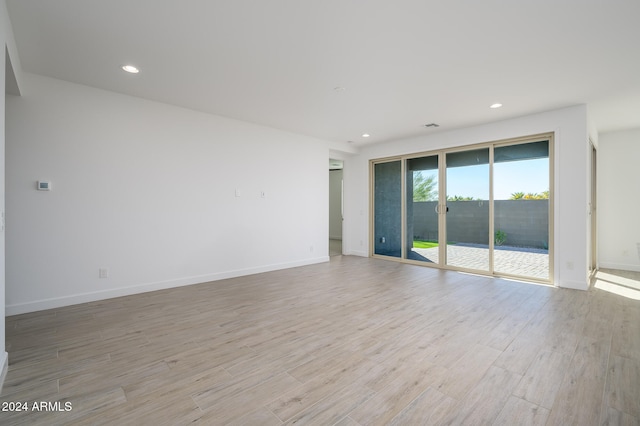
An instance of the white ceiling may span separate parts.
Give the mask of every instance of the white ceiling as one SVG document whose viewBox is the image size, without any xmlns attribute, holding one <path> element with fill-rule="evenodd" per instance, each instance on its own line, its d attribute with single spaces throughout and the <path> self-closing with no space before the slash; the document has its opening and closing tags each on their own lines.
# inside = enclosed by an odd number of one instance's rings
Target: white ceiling
<svg viewBox="0 0 640 426">
<path fill-rule="evenodd" d="M 600 132 L 640 127 L 640 0 L 489 0 L 477 1 L 373 0 L 7 0 L 9 10 L 23 70 L 60 79 L 278 128 L 327 140 L 358 145 L 453 129 L 579 104 L 588 104 L 591 118 Z M 142 69 L 138 75 L 125 74 L 119 67 L 131 63 Z M 503 102 L 504 108 L 489 109 L 493 102 Z M 426 129 L 423 124 L 437 122 L 441 127 Z M 364 132 L 372 134 L 367 140 L 360 137 Z"/>
</svg>

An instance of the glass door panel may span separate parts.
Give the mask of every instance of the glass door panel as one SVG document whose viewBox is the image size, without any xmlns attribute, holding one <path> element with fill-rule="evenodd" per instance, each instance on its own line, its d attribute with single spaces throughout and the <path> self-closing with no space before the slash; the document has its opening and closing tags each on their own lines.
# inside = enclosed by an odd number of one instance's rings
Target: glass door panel
<svg viewBox="0 0 640 426">
<path fill-rule="evenodd" d="M 549 141 L 536 142 L 496 147 L 494 151 L 494 227 L 495 235 L 494 272 L 546 280 L 550 279 L 549 256 L 549 191 L 550 187 L 549 152 Z"/>
<path fill-rule="evenodd" d="M 489 205 L 490 185 L 489 148 L 484 148 L 469 151 L 446 153 L 446 264 L 451 266 L 488 272 L 490 268 L 490 249 L 489 245 L 490 213 Z"/>
<path fill-rule="evenodd" d="M 437 155 L 408 159 L 406 165 L 406 243 L 405 258 L 424 262 L 439 263 L 439 217 L 437 210 L 439 197 L 438 176 L 439 172 Z"/>
<path fill-rule="evenodd" d="M 387 256 L 402 257 L 402 185 L 401 160 L 382 163 L 377 163 L 373 165 L 374 181 L 374 215 L 373 250 L 374 254 Z"/>
</svg>

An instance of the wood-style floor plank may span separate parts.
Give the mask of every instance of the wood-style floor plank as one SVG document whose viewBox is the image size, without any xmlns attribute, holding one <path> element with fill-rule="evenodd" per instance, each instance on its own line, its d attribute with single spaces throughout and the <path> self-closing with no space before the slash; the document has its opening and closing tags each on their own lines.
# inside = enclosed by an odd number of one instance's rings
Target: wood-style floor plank
<svg viewBox="0 0 640 426">
<path fill-rule="evenodd" d="M 615 355 L 610 358 L 605 398 L 607 405 L 619 411 L 640 419 L 640 361 L 626 358 Z"/>
<path fill-rule="evenodd" d="M 498 367 L 491 366 L 484 375 L 456 405 L 450 408 L 448 412 L 443 419 L 439 421 L 440 424 L 451 425 L 480 424 L 491 424 L 501 412 L 513 391 L 522 378 L 520 375 Z"/>
<path fill-rule="evenodd" d="M 538 406 L 534 404 L 514 396 L 511 396 L 507 401 L 503 409 L 493 423 L 496 426 L 508 425 L 529 426 L 542 426 L 546 424 L 549 413 L 549 410 Z"/>
<path fill-rule="evenodd" d="M 637 425 L 640 421 L 640 302 L 598 289 L 582 292 L 477 276 L 374 259 L 335 255 L 326 263 L 95 302 L 10 317 L 5 320 L 9 369 L 0 397 L 0 404 L 19 401 L 51 403 L 55 409 L 69 403 L 72 409 L 19 412 L 0 411 L 1 425 L 71 425 L 152 424 L 253 425 L 309 424 L 342 426 L 476 424 L 499 425 Z"/>
<path fill-rule="evenodd" d="M 610 339 L 602 341 L 588 337 L 584 337 L 579 344 L 568 367 L 556 396 L 548 421 L 550 424 L 565 425 L 584 425 L 597 424 L 601 416 L 602 400 L 605 388 L 605 381 L 610 349 Z M 585 401 L 593 401 L 593 404 L 585 404 Z"/>
<path fill-rule="evenodd" d="M 556 352 L 550 352 L 542 349 L 527 371 L 519 385 L 512 394 L 544 408 L 551 409 L 556 396 L 557 392 L 561 385 L 563 376 L 570 362 L 571 358 L 567 355 Z"/>
<path fill-rule="evenodd" d="M 399 426 L 421 424 L 426 425 L 439 423 L 453 408 L 456 405 L 457 401 L 433 388 L 429 387 L 391 420 L 389 424 L 395 426 Z"/>
</svg>

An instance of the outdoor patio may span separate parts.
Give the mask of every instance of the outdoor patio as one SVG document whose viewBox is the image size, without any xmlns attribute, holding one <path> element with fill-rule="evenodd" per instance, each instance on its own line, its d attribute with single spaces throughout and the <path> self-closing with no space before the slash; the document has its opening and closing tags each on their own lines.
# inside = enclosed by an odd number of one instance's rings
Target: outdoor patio
<svg viewBox="0 0 640 426">
<path fill-rule="evenodd" d="M 494 254 L 495 272 L 544 279 L 549 279 L 549 256 L 546 250 L 507 246 L 495 247 Z M 489 251 L 487 247 L 478 245 L 455 244 L 447 246 L 448 265 L 469 269 L 488 271 L 489 267 Z M 424 249 L 412 248 L 413 255 L 409 257 L 416 260 L 424 260 L 439 263 L 438 247 Z"/>
</svg>

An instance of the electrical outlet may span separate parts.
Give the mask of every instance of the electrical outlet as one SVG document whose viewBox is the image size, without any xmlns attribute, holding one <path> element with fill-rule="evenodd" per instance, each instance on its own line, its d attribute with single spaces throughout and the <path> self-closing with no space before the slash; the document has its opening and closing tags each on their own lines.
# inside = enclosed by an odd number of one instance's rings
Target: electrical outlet
<svg viewBox="0 0 640 426">
<path fill-rule="evenodd" d="M 109 269 L 107 268 L 100 268 L 99 271 L 99 278 L 108 278 L 109 276 Z"/>
</svg>

